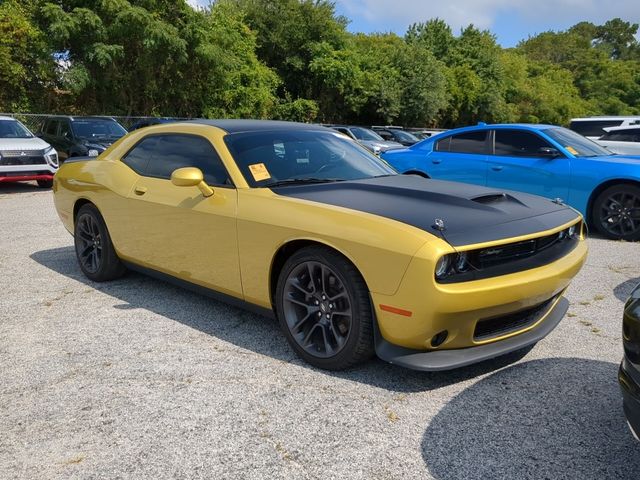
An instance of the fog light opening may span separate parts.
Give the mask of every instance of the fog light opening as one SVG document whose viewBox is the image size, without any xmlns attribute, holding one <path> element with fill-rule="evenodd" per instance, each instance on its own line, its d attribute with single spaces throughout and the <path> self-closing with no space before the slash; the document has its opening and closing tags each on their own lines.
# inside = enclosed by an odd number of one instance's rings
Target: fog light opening
<svg viewBox="0 0 640 480">
<path fill-rule="evenodd" d="M 434 347 L 438 347 L 444 343 L 448 336 L 448 331 L 444 330 L 432 337 L 431 342 L 431 346 Z"/>
</svg>

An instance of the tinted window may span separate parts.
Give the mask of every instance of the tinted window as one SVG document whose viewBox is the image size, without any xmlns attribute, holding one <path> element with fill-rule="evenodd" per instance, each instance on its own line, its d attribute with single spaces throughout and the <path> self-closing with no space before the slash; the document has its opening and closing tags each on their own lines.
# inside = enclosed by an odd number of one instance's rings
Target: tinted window
<svg viewBox="0 0 640 480">
<path fill-rule="evenodd" d="M 144 139 L 135 146 L 122 160 L 126 164 L 136 172 L 141 175 L 145 175 L 145 169 L 149 160 L 155 152 L 155 148 L 157 143 L 157 137 L 152 136 Z"/>
<path fill-rule="evenodd" d="M 126 130 L 113 120 L 99 119 L 76 119 L 73 123 L 73 130 L 76 136 L 82 138 L 95 138 L 104 137 L 119 138 L 126 134 Z"/>
<path fill-rule="evenodd" d="M 551 145 L 536 134 L 530 132 L 515 130 L 495 130 L 495 155 L 510 156 L 533 157 L 540 156 L 540 149 L 544 147 L 550 147 Z"/>
<path fill-rule="evenodd" d="M 57 135 L 58 121 L 54 120 L 49 120 L 48 125 L 47 123 L 45 132 L 50 135 Z"/>
<path fill-rule="evenodd" d="M 620 131 L 615 131 L 609 132 L 604 135 L 599 139 L 604 140 L 614 141 L 633 142 L 640 142 L 640 128 L 638 129 L 627 129 Z"/>
<path fill-rule="evenodd" d="M 437 142 L 436 147 L 436 151 L 446 151 L 459 153 L 483 154 L 487 153 L 486 143 L 485 142 L 488 131 L 484 130 L 485 131 L 471 131 L 451 136 Z"/>
<path fill-rule="evenodd" d="M 584 120 L 582 121 L 572 121 L 570 125 L 570 129 L 584 136 L 600 137 L 604 132 L 603 128 L 619 126 L 623 123 L 623 120 Z"/>
<path fill-rule="evenodd" d="M 71 138 L 72 137 L 70 128 L 69 121 L 65 120 L 59 121 L 60 125 L 60 129 L 58 135 L 58 136 L 63 137 L 67 137 Z"/>
<path fill-rule="evenodd" d="M 391 132 L 380 130 L 376 130 L 376 133 L 386 140 L 392 140 L 393 138 L 393 136 Z"/>
<path fill-rule="evenodd" d="M 203 172 L 205 182 L 210 185 L 221 185 L 230 184 L 228 176 L 220 158 L 208 140 L 201 137 L 186 135 L 159 135 L 154 147 L 155 151 L 145 169 L 145 175 L 155 177 L 169 179 L 174 170 L 184 167 L 197 167 Z"/>
</svg>

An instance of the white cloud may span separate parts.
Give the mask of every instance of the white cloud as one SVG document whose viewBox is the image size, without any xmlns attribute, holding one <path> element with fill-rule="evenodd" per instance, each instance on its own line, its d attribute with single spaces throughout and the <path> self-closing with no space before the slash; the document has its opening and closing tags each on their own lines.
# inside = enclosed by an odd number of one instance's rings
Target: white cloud
<svg viewBox="0 0 640 480">
<path fill-rule="evenodd" d="M 341 7 L 346 16 L 354 20 L 363 17 L 370 26 L 381 31 L 396 31 L 403 32 L 408 25 L 436 17 L 442 18 L 450 24 L 455 32 L 471 23 L 481 28 L 492 28 L 500 15 L 516 16 L 536 26 L 541 23 L 554 24 L 563 23 L 574 24 L 583 20 L 601 23 L 613 17 L 619 17 L 627 21 L 640 22 L 640 2 L 636 0 L 611 0 L 607 2 L 600 0 L 447 0 L 441 1 L 391 0 L 337 0 L 337 4 Z"/>
</svg>

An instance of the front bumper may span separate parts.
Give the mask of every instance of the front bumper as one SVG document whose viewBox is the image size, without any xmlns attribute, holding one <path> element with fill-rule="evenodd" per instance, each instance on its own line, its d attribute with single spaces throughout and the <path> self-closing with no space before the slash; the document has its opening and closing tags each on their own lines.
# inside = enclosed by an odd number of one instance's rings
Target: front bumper
<svg viewBox="0 0 640 480">
<path fill-rule="evenodd" d="M 435 350 L 426 352 L 402 347 L 387 342 L 377 330 L 376 335 L 376 354 L 383 360 L 396 365 L 420 371 L 438 371 L 454 369 L 487 360 L 519 350 L 536 343 L 550 333 L 558 324 L 564 316 L 570 303 L 563 297 L 559 297 L 553 304 L 544 317 L 537 323 L 535 327 L 521 334 L 499 341 L 469 348 L 442 350 Z"/>
<path fill-rule="evenodd" d="M 625 358 L 621 364 L 619 369 L 618 378 L 622 393 L 623 399 L 623 404 L 624 412 L 628 422 L 631 431 L 636 439 L 640 439 L 640 383 L 633 377 L 640 377 L 640 371 L 635 374 L 630 372 L 631 367 Z"/>
<path fill-rule="evenodd" d="M 547 265 L 501 276 L 460 283 L 438 284 L 428 275 L 429 267 L 433 265 L 426 256 L 429 245 L 424 251 L 425 257 L 416 256 L 409 266 L 396 293 L 390 296 L 372 292 L 372 300 L 381 335 L 390 344 L 416 351 L 456 350 L 472 347 L 476 348 L 523 334 L 538 327 L 542 320 L 545 312 L 537 311 L 540 315 L 531 322 L 518 318 L 519 314 L 529 309 L 544 308 L 545 303 L 557 300 L 583 265 L 587 252 L 586 242 L 582 239 L 573 250 L 563 257 Z M 488 332 L 484 328 L 495 320 L 505 323 Z M 446 341 L 434 343 L 435 336 L 446 331 Z"/>
<path fill-rule="evenodd" d="M 13 182 L 39 180 L 52 180 L 58 168 L 48 163 L 40 163 L 38 164 L 16 165 L 0 165 L 0 183 L 7 182 Z"/>
</svg>

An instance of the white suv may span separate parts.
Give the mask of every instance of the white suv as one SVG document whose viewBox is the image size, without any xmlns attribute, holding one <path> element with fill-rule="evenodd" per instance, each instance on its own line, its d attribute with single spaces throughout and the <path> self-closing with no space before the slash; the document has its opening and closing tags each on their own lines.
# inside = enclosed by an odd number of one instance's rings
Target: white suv
<svg viewBox="0 0 640 480">
<path fill-rule="evenodd" d="M 36 180 L 39 186 L 43 188 L 51 187 L 54 175 L 58 168 L 58 156 L 55 150 L 46 142 L 32 134 L 22 123 L 11 117 L 0 116 L 0 182 L 11 182 Z"/>
<path fill-rule="evenodd" d="M 639 125 L 635 125 L 620 127 L 613 127 L 605 128 L 606 132 L 602 137 L 595 141 L 609 150 L 614 153 L 622 155 L 640 155 L 640 123 Z"/>
<path fill-rule="evenodd" d="M 569 128 L 574 131 L 592 140 L 598 139 L 606 133 L 606 128 L 613 127 L 640 125 L 640 116 L 595 116 L 597 117 L 576 118 L 572 119 Z"/>
</svg>

